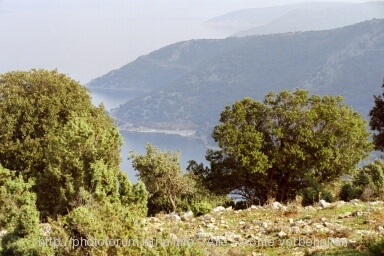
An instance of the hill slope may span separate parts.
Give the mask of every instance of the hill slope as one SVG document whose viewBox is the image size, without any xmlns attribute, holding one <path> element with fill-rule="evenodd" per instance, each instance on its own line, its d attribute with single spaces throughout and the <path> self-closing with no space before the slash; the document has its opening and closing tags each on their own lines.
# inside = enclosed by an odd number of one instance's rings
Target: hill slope
<svg viewBox="0 0 384 256">
<path fill-rule="evenodd" d="M 178 52 L 179 60 L 184 59 L 190 61 L 191 70 L 185 70 L 180 74 L 169 76 L 163 80 L 159 79 L 152 84 L 147 82 L 146 90 L 153 90 L 127 102 L 111 112 L 113 116 L 129 124 L 154 128 L 181 129 L 207 129 L 210 133 L 212 125 L 218 122 L 219 114 L 225 106 L 246 96 L 261 100 L 267 92 L 285 89 L 304 88 L 315 94 L 323 94 L 344 95 L 347 103 L 366 115 L 373 104 L 373 95 L 382 92 L 380 87 L 384 72 L 384 20 L 373 20 L 343 28 L 326 31 L 279 34 L 241 38 L 231 38 L 220 40 L 196 40 L 178 43 L 164 48 L 150 54 L 144 58 L 150 59 L 163 54 L 158 63 L 166 63 Z M 151 74 L 156 74 L 157 67 L 153 70 L 151 63 L 140 68 L 149 76 L 146 81 L 153 79 Z M 129 80 L 142 82 L 142 76 L 130 74 Z M 129 64 L 133 68 L 140 69 L 135 65 L 142 65 L 139 59 Z M 213 54 L 206 49 L 221 49 Z M 120 79 L 111 75 L 111 81 Z M 117 82 L 116 87 L 123 86 Z"/>
<path fill-rule="evenodd" d="M 263 8 L 254 8 L 244 9 L 227 13 L 223 15 L 218 16 L 206 21 L 204 24 L 209 26 L 218 28 L 223 29 L 239 31 L 249 29 L 255 27 L 266 25 L 274 20 L 284 16 L 293 11 L 298 10 L 316 11 L 334 8 L 341 8 L 353 5 L 356 3 L 338 2 L 313 2 L 311 3 L 302 3 L 278 6 L 269 7 Z"/>
<path fill-rule="evenodd" d="M 275 18 L 269 22 L 237 33 L 234 35 L 239 37 L 252 35 L 256 35 L 302 31 L 323 30 L 341 27 L 368 20 L 375 18 L 384 18 L 384 2 L 367 2 L 367 3 L 340 5 L 331 5 L 327 8 L 318 9 L 310 8 L 313 5 L 309 4 L 300 8 L 296 8 L 280 16 Z"/>
</svg>

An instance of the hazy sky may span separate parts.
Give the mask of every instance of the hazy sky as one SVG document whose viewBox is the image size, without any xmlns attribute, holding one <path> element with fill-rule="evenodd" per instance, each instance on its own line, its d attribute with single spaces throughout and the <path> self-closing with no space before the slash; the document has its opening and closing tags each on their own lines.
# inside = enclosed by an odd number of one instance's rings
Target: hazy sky
<svg viewBox="0 0 384 256">
<path fill-rule="evenodd" d="M 159 48 L 182 40 L 206 38 L 224 38 L 233 33 L 202 25 L 204 21 L 231 11 L 248 8 L 263 7 L 303 2 L 328 2 L 320 0 L 303 1 L 286 0 L 141 0 L 0 0 L 0 73 L 15 70 L 28 70 L 32 68 L 42 68 L 51 69 L 56 68 L 61 72 L 66 73 L 81 83 L 85 83 L 110 71 L 121 67 L 139 57 Z M 338 2 L 367 2 L 350 0 L 348 1 L 338 0 Z"/>
</svg>

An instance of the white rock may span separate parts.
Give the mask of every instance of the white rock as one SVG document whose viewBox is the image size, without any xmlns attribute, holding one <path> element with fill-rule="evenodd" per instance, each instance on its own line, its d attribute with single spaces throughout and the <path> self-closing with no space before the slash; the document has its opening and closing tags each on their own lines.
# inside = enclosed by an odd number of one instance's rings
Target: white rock
<svg viewBox="0 0 384 256">
<path fill-rule="evenodd" d="M 225 210 L 226 209 L 222 206 L 218 206 L 219 207 L 215 207 L 213 210 L 212 208 L 212 212 L 220 212 Z"/>
<path fill-rule="evenodd" d="M 331 204 L 322 199 L 322 200 L 319 201 L 321 207 L 323 208 L 327 208 L 331 206 Z"/>
<path fill-rule="evenodd" d="M 192 211 L 189 211 L 185 213 L 181 216 L 181 218 L 184 222 L 185 221 L 190 219 L 193 218 L 194 215 Z"/>
<path fill-rule="evenodd" d="M 273 202 L 271 206 L 272 209 L 277 209 L 275 210 L 283 208 L 283 205 L 280 203 L 276 201 L 277 202 Z"/>
<path fill-rule="evenodd" d="M 176 221 L 180 221 L 181 220 L 180 216 L 176 213 L 170 213 L 172 214 L 168 214 L 166 218 L 172 220 Z"/>
<path fill-rule="evenodd" d="M 6 234 L 7 232 L 7 230 L 0 230 L 0 238 Z"/>
<path fill-rule="evenodd" d="M 278 234 L 279 237 L 281 238 L 286 236 L 287 235 L 284 231 L 280 231 Z"/>
</svg>

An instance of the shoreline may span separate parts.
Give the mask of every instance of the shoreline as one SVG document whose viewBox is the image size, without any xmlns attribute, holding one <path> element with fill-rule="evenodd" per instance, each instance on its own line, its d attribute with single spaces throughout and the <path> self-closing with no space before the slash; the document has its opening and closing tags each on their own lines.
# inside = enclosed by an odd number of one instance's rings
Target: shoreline
<svg viewBox="0 0 384 256">
<path fill-rule="evenodd" d="M 194 137 L 196 133 L 196 130 L 180 130 L 160 129 L 142 128 L 133 128 L 119 127 L 119 130 L 124 131 L 134 132 L 147 133 L 157 133 L 173 135 L 179 135 L 183 137 Z"/>
</svg>

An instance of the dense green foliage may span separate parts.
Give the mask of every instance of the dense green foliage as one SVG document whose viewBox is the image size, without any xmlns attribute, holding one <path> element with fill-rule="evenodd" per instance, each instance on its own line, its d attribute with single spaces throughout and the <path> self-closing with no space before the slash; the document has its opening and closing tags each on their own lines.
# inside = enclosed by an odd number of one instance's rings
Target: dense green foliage
<svg viewBox="0 0 384 256">
<path fill-rule="evenodd" d="M 162 152 L 155 146 L 150 143 L 146 144 L 146 155 L 138 155 L 133 151 L 130 152 L 130 157 L 132 161 L 133 168 L 138 172 L 137 175 L 139 178 L 145 185 L 149 194 L 149 211 L 150 213 L 169 210 L 176 211 L 177 203 L 180 199 L 182 195 L 191 194 L 193 193 L 194 187 L 193 181 L 186 176 L 181 176 L 181 167 L 179 161 L 179 153 L 174 153 L 171 151 L 166 151 Z M 166 200 L 168 201 L 168 206 L 164 201 Z"/>
<path fill-rule="evenodd" d="M 7 233 L 2 237 L 0 247 L 0 254 L 11 255 L 40 255 L 51 251 L 50 248 L 39 247 L 37 243 L 35 242 L 41 234 L 39 224 L 39 213 L 36 207 L 36 194 L 30 191 L 33 184 L 32 180 L 25 183 L 21 175 L 17 176 L 14 171 L 7 170 L 0 165 L 0 230 L 7 230 Z"/>
<path fill-rule="evenodd" d="M 120 170 L 120 147 L 122 143 L 121 137 L 115 124 L 107 114 L 102 105 L 98 107 L 93 106 L 88 91 L 77 82 L 57 71 L 33 70 L 27 72 L 10 72 L 0 76 L 0 230 L 7 230 L 1 238 L 1 255 L 79 255 L 132 254 L 139 255 L 145 249 L 140 245 L 122 248 L 115 246 L 94 247 L 83 244 L 79 246 L 64 245 L 40 244 L 42 240 L 55 238 L 64 240 L 68 238 L 77 239 L 109 238 L 132 239 L 139 237 L 142 232 L 141 220 L 147 215 L 147 192 L 142 182 L 132 186 L 127 175 Z"/>
<path fill-rule="evenodd" d="M 33 70 L 29 72 L 10 72 L 0 76 L 0 162 L 4 167 L 15 171 L 26 179 L 32 178 L 36 181 L 33 190 L 37 195 L 37 206 L 44 218 L 48 216 L 55 218 L 59 214 L 65 214 L 76 206 L 78 194 L 81 189 L 101 195 L 106 195 L 117 198 L 117 187 L 120 159 L 119 151 L 122 141 L 117 128 L 102 106 L 98 107 L 93 106 L 88 91 L 77 82 L 56 71 Z"/>
<path fill-rule="evenodd" d="M 268 198 L 274 198 L 281 202 L 294 199 L 298 192 L 308 188 L 313 188 L 315 184 L 326 184 L 340 178 L 341 175 L 351 173 L 359 161 L 365 158 L 372 147 L 368 140 L 369 134 L 366 130 L 366 122 L 362 116 L 344 104 L 341 97 L 326 96 L 320 97 L 316 95 L 309 97 L 307 91 L 297 90 L 295 92 L 283 91 L 279 94 L 269 93 L 262 103 L 248 98 L 236 102 L 231 106 L 227 106 L 221 114 L 220 124 L 215 127 L 212 136 L 219 146 L 221 150 L 208 150 L 206 159 L 211 163 L 210 168 L 196 168 L 194 172 L 202 177 L 210 190 L 225 194 L 231 193 L 240 195 L 251 203 L 266 202 Z"/>
<path fill-rule="evenodd" d="M 377 134 L 373 134 L 373 138 L 376 150 L 380 150 L 380 151 L 384 152 L 384 93 L 383 91 L 382 95 L 374 96 L 374 101 L 375 105 L 371 110 L 369 114 L 370 118 L 371 118 L 370 122 L 370 126 L 372 130 L 377 132 Z M 382 86 L 384 90 L 384 79 L 383 81 L 383 85 Z"/>
<path fill-rule="evenodd" d="M 374 162 L 367 165 L 357 170 L 351 180 L 345 182 L 340 191 L 339 197 L 343 200 L 348 201 L 352 199 L 361 199 L 365 201 L 376 199 L 383 199 L 384 194 L 384 162 L 380 160 L 375 160 Z"/>
</svg>

